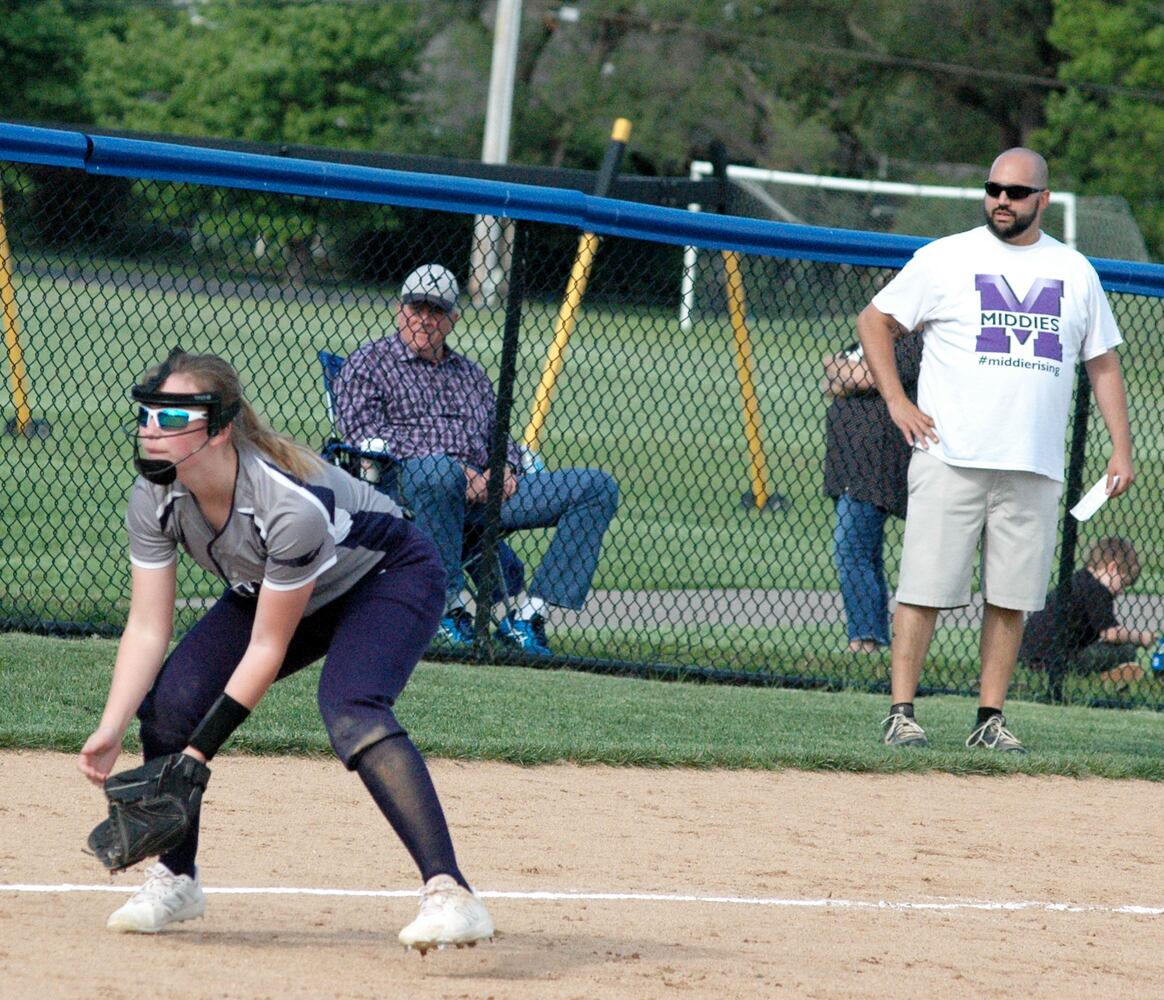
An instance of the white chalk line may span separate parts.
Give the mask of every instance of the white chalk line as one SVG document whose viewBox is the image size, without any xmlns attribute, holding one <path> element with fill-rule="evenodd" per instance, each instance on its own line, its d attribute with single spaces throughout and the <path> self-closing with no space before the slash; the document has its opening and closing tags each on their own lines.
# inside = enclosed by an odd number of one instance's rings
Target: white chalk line
<svg viewBox="0 0 1164 1000">
<path fill-rule="evenodd" d="M 893 900 L 855 900 L 839 898 L 799 899 L 654 893 L 517 891 L 477 890 L 481 898 L 537 901 L 646 902 L 767 907 L 771 908 L 836 909 L 894 911 L 1029 911 L 1164 916 L 1164 906 L 1084 904 L 1028 900 L 1010 901 L 956 900 L 923 901 Z M 207 894 L 238 895 L 292 895 L 338 897 L 417 898 L 417 890 L 373 890 L 297 887 L 203 887 Z M 0 893 L 49 893 L 110 892 L 124 895 L 136 886 L 66 884 L 0 884 Z"/>
</svg>

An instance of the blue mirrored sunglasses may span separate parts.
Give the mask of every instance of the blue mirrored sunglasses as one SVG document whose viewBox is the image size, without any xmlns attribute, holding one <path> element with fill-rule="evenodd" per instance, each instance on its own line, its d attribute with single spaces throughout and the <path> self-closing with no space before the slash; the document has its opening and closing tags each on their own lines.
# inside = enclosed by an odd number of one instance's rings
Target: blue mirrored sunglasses
<svg viewBox="0 0 1164 1000">
<path fill-rule="evenodd" d="M 138 411 L 138 427 L 147 427 L 152 417 L 159 428 L 165 430 L 181 430 L 187 428 L 192 421 L 208 420 L 208 415 L 205 411 L 171 407 L 163 407 L 159 408 L 141 405 Z"/>
</svg>

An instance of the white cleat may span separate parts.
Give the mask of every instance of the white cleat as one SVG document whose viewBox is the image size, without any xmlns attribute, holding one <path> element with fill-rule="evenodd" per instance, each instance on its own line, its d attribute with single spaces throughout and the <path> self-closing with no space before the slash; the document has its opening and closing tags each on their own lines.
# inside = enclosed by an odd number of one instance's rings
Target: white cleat
<svg viewBox="0 0 1164 1000">
<path fill-rule="evenodd" d="M 450 875 L 442 874 L 430 879 L 423 888 L 419 914 L 415 920 L 399 932 L 399 940 L 404 947 L 418 950 L 422 956 L 432 948 L 440 949 L 449 945 L 473 947 L 478 941 L 494 938 L 494 924 L 488 912 L 476 895 L 462 887 Z"/>
<path fill-rule="evenodd" d="M 205 911 L 205 896 L 197 879 L 186 875 L 175 875 L 160 861 L 146 870 L 146 881 L 133 897 L 108 918 L 107 928 L 118 932 L 129 933 L 158 933 L 171 924 L 202 917 Z"/>
</svg>

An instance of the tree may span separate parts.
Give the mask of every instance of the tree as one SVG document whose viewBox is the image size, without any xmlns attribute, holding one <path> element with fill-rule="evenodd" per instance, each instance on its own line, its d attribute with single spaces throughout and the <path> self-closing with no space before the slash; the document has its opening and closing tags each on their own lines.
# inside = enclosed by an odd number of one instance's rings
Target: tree
<svg viewBox="0 0 1164 1000">
<path fill-rule="evenodd" d="M 338 148 L 401 151 L 420 142 L 411 82 L 428 27 L 426 18 L 439 24 L 445 3 L 423 4 L 401 0 L 369 4 L 293 2 L 270 6 L 242 0 L 211 0 L 190 9 L 136 8 L 127 13 L 114 8 L 90 24 L 86 80 L 98 125 L 138 131 Z M 273 200 L 251 193 L 195 188 L 156 188 L 145 184 L 137 196 L 151 201 L 150 212 L 188 233 L 196 245 L 208 253 L 237 254 L 239 247 L 262 246 L 264 266 L 284 266 L 287 280 L 298 283 L 320 253 L 329 256 L 366 223 L 367 210 L 345 202 Z"/>
<path fill-rule="evenodd" d="M 614 118 L 622 116 L 632 121 L 640 171 L 669 174 L 684 173 L 693 156 L 706 156 L 713 141 L 724 141 L 736 162 L 776 163 L 794 169 L 808 169 L 830 155 L 832 140 L 817 118 L 798 115 L 796 107 L 771 86 L 770 65 L 751 58 L 750 48 L 757 32 L 766 32 L 768 4 L 729 5 L 703 0 L 679 4 L 662 0 L 632 4 L 616 0 L 597 0 L 589 5 L 590 19 L 575 28 L 562 28 L 563 39 L 530 75 L 529 134 L 552 135 L 551 162 L 565 162 L 582 154 L 590 167 L 600 162 Z"/>
<path fill-rule="evenodd" d="M 511 160 L 594 169 L 602 159 L 614 118 L 627 117 L 635 126 L 624 171 L 678 175 L 721 140 L 733 161 L 793 170 L 917 180 L 949 179 L 941 164 L 987 164 L 999 150 L 1018 144 L 1039 144 L 1056 166 L 1058 184 L 1130 198 L 1157 254 L 1164 246 L 1164 209 L 1149 152 L 1164 129 L 1162 103 L 1131 92 L 1156 88 L 1164 76 L 1159 3 L 1154 0 L 933 0 L 925 6 L 904 0 L 577 0 L 578 19 L 561 19 L 561 0 L 525 0 L 513 111 Z M 189 5 L 85 5 L 86 19 L 76 20 L 69 0 L 0 0 L 10 41 L 3 60 L 19 84 L 5 111 L 37 118 L 84 118 L 88 108 L 97 124 L 135 130 L 470 157 L 480 156 L 496 4 L 483 0 L 386 0 L 382 3 L 216 0 Z M 88 41 L 81 88 L 70 80 L 80 36 Z M 1071 88 L 1053 94 L 1056 78 Z"/>
<path fill-rule="evenodd" d="M 905 0 L 800 0 L 780 4 L 721 0 L 581 0 L 576 21 L 558 22 L 558 0 L 526 0 L 514 108 L 513 159 L 589 168 L 599 163 L 614 117 L 628 117 L 635 126 L 628 169 L 671 174 L 684 172 L 693 155 L 705 156 L 713 139 L 724 142 L 732 160 L 779 168 L 868 175 L 888 163 L 983 162 L 1000 150 L 1023 141 L 1041 121 L 1044 92 L 1030 78 L 1053 76 L 1058 53 L 1044 40 L 1052 15 L 1051 0 L 935 0 L 923 7 Z M 472 58 L 457 64 L 453 88 L 434 86 L 422 75 L 419 91 L 431 94 L 433 117 L 438 122 L 484 104 L 455 85 L 484 90 L 488 76 L 488 17 L 461 27 L 458 45 L 472 38 Z M 475 143 L 459 155 L 478 155 L 479 119 L 471 118 Z"/>
<path fill-rule="evenodd" d="M 1046 111 L 1046 127 L 1036 135 L 1036 142 L 1047 151 L 1059 186 L 1069 186 L 1084 194 L 1118 194 L 1128 199 L 1154 259 L 1164 258 L 1164 182 L 1159 169 L 1159 150 L 1164 142 L 1164 28 L 1159 3 L 1142 0 L 1119 4 L 1102 0 L 1058 0 L 1049 40 L 1066 55 L 1059 76 L 1069 88 L 1050 97 Z"/>
<path fill-rule="evenodd" d="M 137 10 L 117 21 L 106 22 L 90 43 L 86 84 L 92 94 L 97 124 L 140 130 L 274 142 L 300 143 L 351 148 L 399 150 L 410 138 L 413 119 L 409 81 L 421 44 L 417 4 L 402 2 L 371 4 L 287 4 L 271 7 L 232 0 L 215 0 L 199 7 L 196 19 L 183 10 Z"/>
<path fill-rule="evenodd" d="M 804 114 L 821 116 L 837 140 L 836 171 L 864 176 L 882 163 L 983 163 L 1005 148 L 1022 143 L 1041 121 L 1042 91 L 1032 85 L 1031 78 L 1053 75 L 1056 55 L 1044 39 L 1052 14 L 1050 0 L 934 0 L 924 5 L 893 0 L 824 0 L 816 4 L 797 5 L 812 17 L 795 22 L 795 42 L 782 47 L 783 70 L 778 79 L 784 95 L 796 101 Z"/>
<path fill-rule="evenodd" d="M 89 113 L 81 84 L 84 49 L 79 33 L 73 4 L 57 0 L 0 0 L 0 22 L 3 26 L 4 40 L 0 66 L 4 81 L 4 116 L 13 119 L 35 121 L 68 122 L 84 121 Z"/>
</svg>

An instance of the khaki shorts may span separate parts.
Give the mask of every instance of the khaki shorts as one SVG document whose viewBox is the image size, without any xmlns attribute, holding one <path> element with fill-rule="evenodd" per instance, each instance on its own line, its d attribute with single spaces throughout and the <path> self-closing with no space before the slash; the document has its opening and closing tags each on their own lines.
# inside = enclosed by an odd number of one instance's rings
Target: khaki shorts
<svg viewBox="0 0 1164 1000">
<path fill-rule="evenodd" d="M 909 466 L 909 497 L 896 601 L 935 608 L 961 607 L 970 602 L 973 563 L 978 544 L 982 538 L 982 589 L 984 600 L 998 607 L 1035 612 L 1044 606 L 1055 546 L 1062 483 L 1035 473 L 950 466 L 922 450 L 915 450 Z"/>
</svg>

